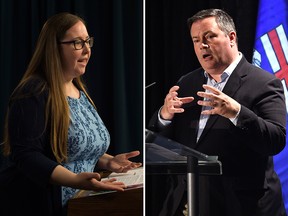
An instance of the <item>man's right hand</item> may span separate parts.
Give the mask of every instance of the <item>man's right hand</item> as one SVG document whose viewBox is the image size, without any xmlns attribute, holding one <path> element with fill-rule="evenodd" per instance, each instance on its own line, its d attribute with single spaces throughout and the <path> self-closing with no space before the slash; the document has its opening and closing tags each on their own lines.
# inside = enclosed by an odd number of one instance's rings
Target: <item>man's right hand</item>
<svg viewBox="0 0 288 216">
<path fill-rule="evenodd" d="M 177 97 L 178 95 L 177 91 L 179 90 L 179 86 L 172 86 L 174 87 L 170 88 L 169 92 L 166 96 L 164 102 L 164 104 L 161 110 L 160 115 L 162 119 L 167 120 L 171 120 L 174 116 L 175 113 L 180 113 L 184 112 L 184 109 L 180 107 L 183 105 L 183 104 L 192 102 L 194 99 L 194 97 L 185 97 L 181 98 Z"/>
</svg>

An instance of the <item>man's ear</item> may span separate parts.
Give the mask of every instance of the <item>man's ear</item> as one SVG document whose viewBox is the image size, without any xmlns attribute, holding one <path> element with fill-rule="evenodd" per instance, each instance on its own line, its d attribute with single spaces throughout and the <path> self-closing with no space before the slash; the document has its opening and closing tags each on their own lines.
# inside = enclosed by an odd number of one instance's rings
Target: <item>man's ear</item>
<svg viewBox="0 0 288 216">
<path fill-rule="evenodd" d="M 230 43 L 231 47 L 235 46 L 237 43 L 237 36 L 235 31 L 231 31 L 228 36 L 230 40 Z"/>
</svg>

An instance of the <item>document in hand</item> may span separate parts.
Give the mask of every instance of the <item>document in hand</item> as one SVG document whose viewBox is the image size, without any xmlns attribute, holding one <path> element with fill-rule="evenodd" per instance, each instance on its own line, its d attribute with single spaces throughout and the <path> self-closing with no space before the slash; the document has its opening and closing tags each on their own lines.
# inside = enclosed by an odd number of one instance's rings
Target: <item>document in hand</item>
<svg viewBox="0 0 288 216">
<path fill-rule="evenodd" d="M 140 167 L 129 171 L 125 173 L 117 173 L 113 172 L 107 177 L 101 179 L 103 180 L 111 178 L 116 178 L 118 182 L 119 181 L 123 182 L 127 187 L 127 190 L 135 188 L 139 188 L 143 187 L 143 175 L 144 175 L 143 171 L 143 167 Z M 73 198 L 78 198 L 88 196 L 98 195 L 115 192 L 115 191 L 108 190 L 92 191 L 83 190 L 79 190 L 75 195 Z"/>
<path fill-rule="evenodd" d="M 122 182 L 128 187 L 126 188 L 141 186 L 143 185 L 143 175 L 144 175 L 143 171 L 143 167 L 140 167 L 129 171 L 125 173 L 114 173 L 116 172 L 111 173 L 108 177 L 104 178 L 102 178 L 102 180 L 107 179 L 114 178 L 118 179 L 116 180 Z"/>
</svg>

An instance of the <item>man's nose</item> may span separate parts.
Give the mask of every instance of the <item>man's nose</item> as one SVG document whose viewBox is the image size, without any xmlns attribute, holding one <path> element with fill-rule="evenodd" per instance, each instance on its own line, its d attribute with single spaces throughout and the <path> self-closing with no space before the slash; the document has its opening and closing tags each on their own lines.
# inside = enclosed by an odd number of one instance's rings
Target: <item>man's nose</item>
<svg viewBox="0 0 288 216">
<path fill-rule="evenodd" d="M 209 45 L 207 43 L 203 42 L 201 44 L 201 49 L 209 48 Z"/>
</svg>

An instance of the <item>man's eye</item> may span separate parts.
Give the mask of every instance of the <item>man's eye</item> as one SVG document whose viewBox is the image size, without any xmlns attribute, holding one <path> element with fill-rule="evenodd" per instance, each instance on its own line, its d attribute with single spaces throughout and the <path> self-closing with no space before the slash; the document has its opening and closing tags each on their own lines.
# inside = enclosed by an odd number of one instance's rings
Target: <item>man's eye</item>
<svg viewBox="0 0 288 216">
<path fill-rule="evenodd" d="M 211 39 L 215 37 L 214 35 L 210 35 L 206 36 L 207 39 Z"/>
</svg>

